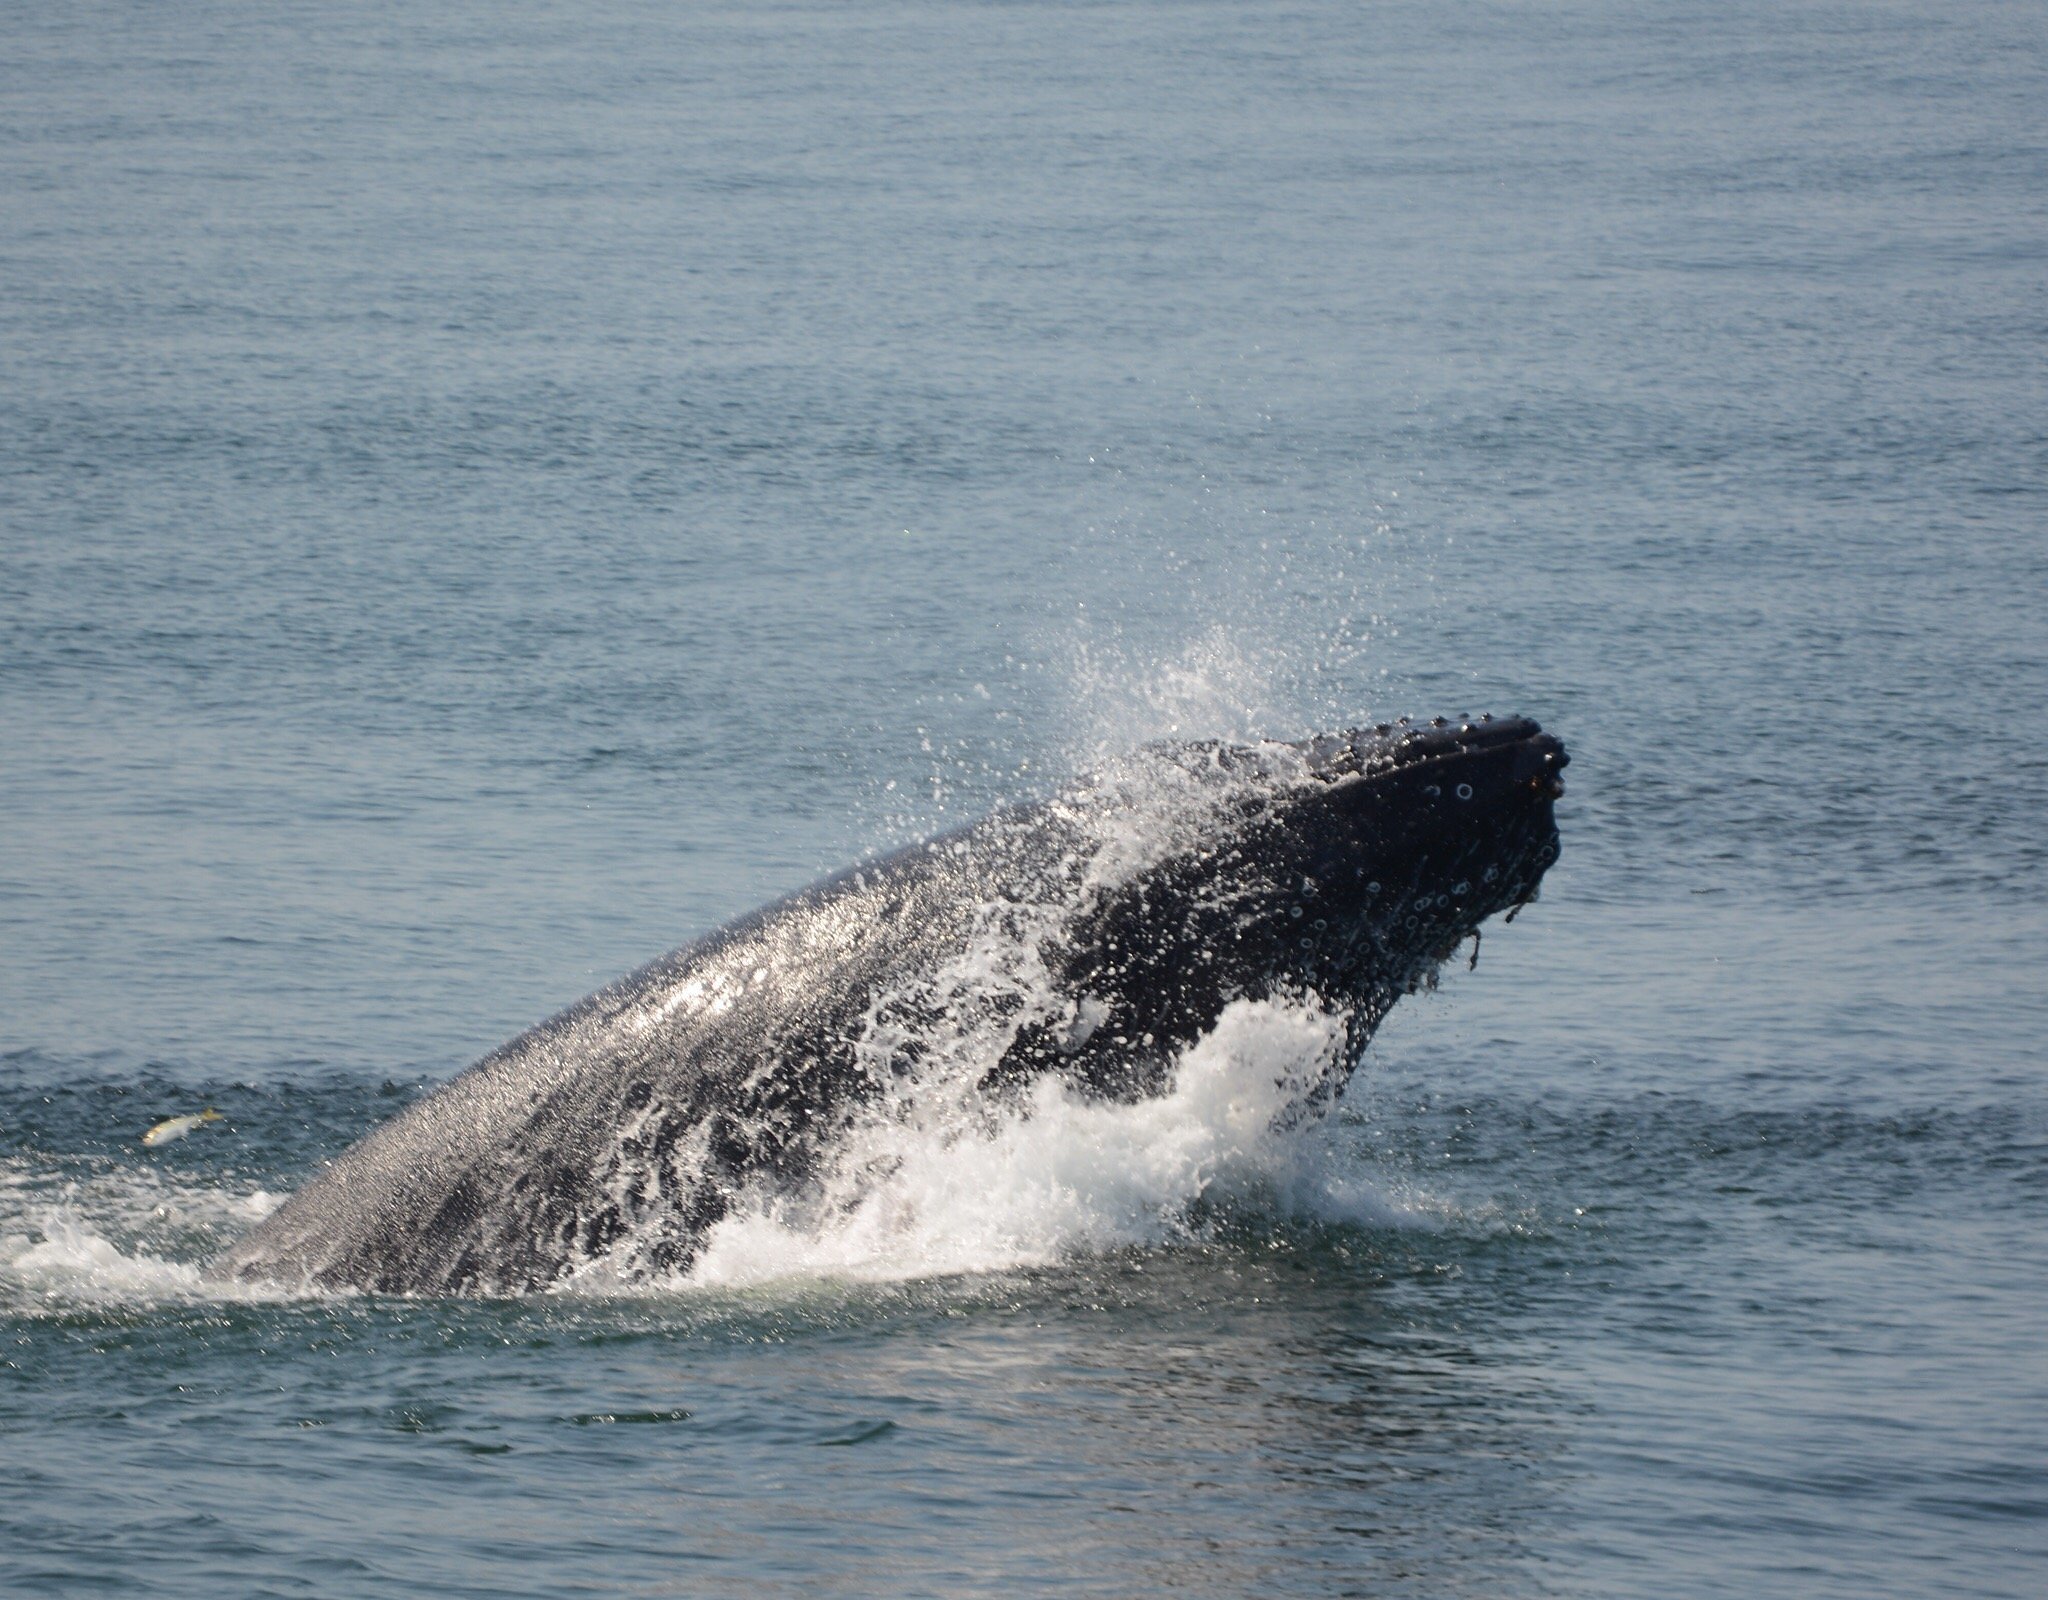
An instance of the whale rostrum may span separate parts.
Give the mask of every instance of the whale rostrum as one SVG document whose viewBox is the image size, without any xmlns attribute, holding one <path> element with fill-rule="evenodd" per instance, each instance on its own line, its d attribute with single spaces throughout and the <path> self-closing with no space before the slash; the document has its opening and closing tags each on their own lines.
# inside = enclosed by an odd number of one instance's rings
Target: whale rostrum
<svg viewBox="0 0 2048 1600">
<path fill-rule="evenodd" d="M 1131 1102 L 1170 1087 L 1177 1058 L 1235 1001 L 1301 996 L 1344 1015 L 1343 1048 L 1302 1083 L 1296 1108 L 1308 1115 L 1341 1091 L 1376 1022 L 1494 914 L 1530 900 L 1559 846 L 1553 811 L 1567 757 L 1561 742 L 1523 718 L 1396 723 L 1291 742 L 1151 745 L 1075 787 L 843 872 L 678 949 L 513 1039 L 343 1152 L 213 1265 L 235 1279 L 400 1293 L 517 1295 L 595 1270 L 630 1280 L 686 1272 L 709 1231 L 749 1194 L 803 1192 L 857 1119 L 903 1115 L 932 1095 L 993 1108 L 1016 1104 L 1048 1074 L 1077 1094 Z"/>
</svg>

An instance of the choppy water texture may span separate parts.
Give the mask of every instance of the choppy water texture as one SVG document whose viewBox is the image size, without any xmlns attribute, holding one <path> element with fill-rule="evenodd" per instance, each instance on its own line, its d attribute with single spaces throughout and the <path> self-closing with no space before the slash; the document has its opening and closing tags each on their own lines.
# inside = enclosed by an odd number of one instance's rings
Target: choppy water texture
<svg viewBox="0 0 2048 1600">
<path fill-rule="evenodd" d="M 8 1594 L 687 1594 L 2032 1595 L 2048 1560 L 2048 1136 L 2043 705 L 2048 441 L 2048 42 L 2037 7 L 1309 4 L 14 8 L 0 28 L 0 1584 Z M 1187 1057 L 1171 1098 L 1124 1114 L 1053 1100 L 976 1148 L 905 1137 L 893 1194 L 834 1228 L 763 1216 L 660 1291 L 475 1303 L 223 1294 L 196 1269 L 330 1153 L 515 1030 L 668 947 L 824 871 L 1165 734 L 1296 734 L 1380 714 L 1488 709 L 1535 714 L 1573 746 L 1564 853 L 1538 904 L 1438 994 L 1402 1002 L 1337 1117 L 1294 1137 L 1269 1133 L 1258 1090 L 1320 1024 L 1284 1007 L 1241 1012 Z M 149 1124 L 211 1103 L 227 1120 L 144 1151 Z"/>
</svg>

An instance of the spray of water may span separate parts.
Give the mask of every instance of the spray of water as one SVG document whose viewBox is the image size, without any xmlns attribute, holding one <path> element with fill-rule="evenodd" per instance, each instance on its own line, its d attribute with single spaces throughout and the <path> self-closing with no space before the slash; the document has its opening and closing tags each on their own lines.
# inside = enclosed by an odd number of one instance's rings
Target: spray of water
<svg viewBox="0 0 2048 1600">
<path fill-rule="evenodd" d="M 1058 1001 L 1039 952 L 1074 897 L 1118 883 L 1199 836 L 1218 794 L 1171 763 L 1129 757 L 1149 740 L 1246 739 L 1289 721 L 1278 709 L 1281 673 L 1221 630 L 1142 670 L 1117 651 L 1077 648 L 1073 665 L 1072 770 L 1094 772 L 1093 799 L 1072 813 L 1074 853 L 1043 902 L 992 897 L 963 953 L 943 967 L 873 1001 L 858 1046 L 888 1090 L 845 1132 L 808 1188 L 742 1194 L 682 1275 L 655 1288 L 731 1286 L 814 1276 L 897 1279 L 1026 1266 L 1113 1249 L 1165 1247 L 1200 1236 L 1207 1218 L 1236 1207 L 1369 1227 L 1411 1226 L 1431 1219 L 1431 1203 L 1392 1200 L 1342 1130 L 1293 1112 L 1342 1046 L 1343 1020 L 1310 995 L 1230 1005 L 1214 1030 L 1181 1053 L 1164 1092 L 1131 1105 L 1084 1097 L 1053 1077 L 1003 1098 L 983 1092 L 984 1074 L 1027 1021 L 1086 1029 L 1086 1014 L 1048 1016 Z M 268 1193 L 180 1185 L 150 1169 L 116 1163 L 57 1185 L 20 1163 L 0 1171 L 0 1295 L 15 1302 L 150 1301 L 260 1293 L 201 1280 L 200 1262 L 277 1203 Z M 602 1290 L 645 1278 L 630 1237 L 570 1281 L 569 1290 Z"/>
</svg>

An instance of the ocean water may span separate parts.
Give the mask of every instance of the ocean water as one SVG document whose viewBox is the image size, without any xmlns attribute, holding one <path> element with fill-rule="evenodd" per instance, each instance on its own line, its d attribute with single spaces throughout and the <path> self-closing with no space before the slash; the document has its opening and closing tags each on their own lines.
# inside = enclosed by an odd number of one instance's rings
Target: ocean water
<svg viewBox="0 0 2048 1600">
<path fill-rule="evenodd" d="M 0 1591 L 10 1594 L 2033 1596 L 2048 1568 L 2048 754 L 2048 36 L 2038 6 L 1206 3 L 452 6 L 12 8 L 0 27 Z M 626 1292 L 467 1302 L 222 1291 L 199 1267 L 345 1144 L 509 1035 L 650 957 L 825 872 L 1170 735 L 1289 736 L 1399 714 L 1489 710 L 1538 716 L 1574 753 L 1562 856 L 1539 903 L 1390 1019 L 1331 1118 L 1276 1134 L 1257 1094 L 1319 1027 L 1282 1005 L 1233 1011 L 1155 1103 L 1115 1111 L 1051 1097 L 973 1146 L 905 1134 L 894 1200 L 839 1227 L 734 1229 L 689 1279 Z M 209 1104 L 226 1120 L 151 1150 L 142 1129 Z"/>
</svg>

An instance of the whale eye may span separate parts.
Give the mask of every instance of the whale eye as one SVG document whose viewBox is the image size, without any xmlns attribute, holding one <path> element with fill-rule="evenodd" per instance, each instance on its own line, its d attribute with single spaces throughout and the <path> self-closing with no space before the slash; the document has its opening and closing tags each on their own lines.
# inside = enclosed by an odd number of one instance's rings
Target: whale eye
<svg viewBox="0 0 2048 1600">
<path fill-rule="evenodd" d="M 1472 797 L 1473 791 L 1471 785 L 1467 783 L 1461 783 L 1456 786 L 1455 793 L 1457 798 L 1462 801 L 1469 801 Z"/>
</svg>

